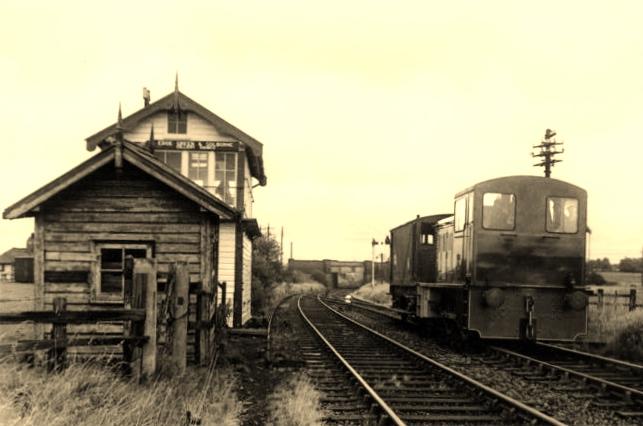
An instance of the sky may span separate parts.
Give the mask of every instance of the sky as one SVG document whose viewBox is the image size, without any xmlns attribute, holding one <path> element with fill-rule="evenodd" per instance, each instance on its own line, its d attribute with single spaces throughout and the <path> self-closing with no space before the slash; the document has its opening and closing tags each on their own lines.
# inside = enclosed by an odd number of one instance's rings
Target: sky
<svg viewBox="0 0 643 426">
<path fill-rule="evenodd" d="M 591 258 L 607 257 L 614 263 L 623 257 L 640 257 L 643 244 L 643 33 L 643 6 L 640 2 L 388 1 L 245 1 L 29 2 L 6 0 L 0 3 L 0 72 L 3 89 L 0 104 L 1 147 L 0 178 L 4 185 L 0 193 L 1 211 L 94 154 L 86 151 L 84 139 L 114 122 L 120 102 L 125 117 L 142 107 L 142 87 L 150 88 L 152 102 L 173 90 L 175 72 L 179 73 L 181 91 L 263 143 L 268 186 L 255 188 L 254 214 L 262 227 L 284 232 L 284 258 L 289 257 L 291 241 L 296 259 L 369 260 L 372 238 L 382 241 L 390 229 L 419 215 L 451 212 L 455 193 L 480 181 L 507 175 L 541 175 L 530 154 L 548 128 L 555 129 L 564 145 L 563 162 L 555 165 L 552 176 L 587 189 Z M 0 251 L 23 245 L 33 229 L 33 219 L 0 220 Z"/>
</svg>

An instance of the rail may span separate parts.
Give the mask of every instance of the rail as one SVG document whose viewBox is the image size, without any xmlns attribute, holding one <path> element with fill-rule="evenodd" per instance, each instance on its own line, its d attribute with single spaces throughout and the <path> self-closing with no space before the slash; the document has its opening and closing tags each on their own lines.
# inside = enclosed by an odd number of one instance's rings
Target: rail
<svg viewBox="0 0 643 426">
<path fill-rule="evenodd" d="M 326 345 L 329 349 L 341 363 L 367 392 L 371 397 L 382 409 L 396 425 L 405 425 L 405 424 L 392 409 L 363 378 L 346 360 L 325 337 L 304 313 L 301 307 L 301 298 L 304 296 L 300 296 L 298 300 L 298 307 L 300 314 L 315 333 Z M 323 304 L 320 298 L 317 299 Z M 328 306 L 324 304 L 327 308 Z"/>
<path fill-rule="evenodd" d="M 401 343 L 366 326 L 339 312 L 331 307 L 319 298 L 320 303 L 336 315 L 348 322 L 388 342 L 394 346 L 439 369 L 463 381 L 515 409 L 531 417 L 551 425 L 563 425 L 565 424 L 521 402 L 499 392 L 457 371 L 416 351 Z"/>
</svg>

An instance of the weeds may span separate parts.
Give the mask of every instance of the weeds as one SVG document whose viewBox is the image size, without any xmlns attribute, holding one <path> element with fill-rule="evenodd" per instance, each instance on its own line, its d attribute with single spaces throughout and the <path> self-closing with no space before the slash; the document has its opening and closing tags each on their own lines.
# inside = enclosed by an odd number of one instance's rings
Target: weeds
<svg viewBox="0 0 643 426">
<path fill-rule="evenodd" d="M 215 371 L 210 382 L 206 370 L 191 369 L 184 375 L 171 378 L 157 377 L 142 386 L 125 379 L 112 369 L 92 363 L 73 363 L 60 374 L 48 374 L 41 370 L 5 359 L 0 364 L 0 417 L 3 425 L 40 425 L 55 426 L 78 425 L 107 425 L 112 426 L 139 425 L 144 426 L 185 424 L 187 411 L 202 420 L 202 425 L 238 425 L 242 406 L 235 393 L 236 380 L 229 371 Z"/>
<path fill-rule="evenodd" d="M 271 396 L 269 404 L 270 420 L 271 424 L 282 426 L 304 426 L 323 425 L 322 421 L 324 413 L 320 405 L 320 394 L 313 386 L 307 376 L 300 374 L 291 377 L 279 386 Z"/>
</svg>

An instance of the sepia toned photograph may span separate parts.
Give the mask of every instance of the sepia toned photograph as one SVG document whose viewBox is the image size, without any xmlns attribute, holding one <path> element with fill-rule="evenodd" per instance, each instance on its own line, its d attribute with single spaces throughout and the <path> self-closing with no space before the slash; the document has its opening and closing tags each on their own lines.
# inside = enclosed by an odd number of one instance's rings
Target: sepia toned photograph
<svg viewBox="0 0 643 426">
<path fill-rule="evenodd" d="M 6 0 L 0 4 L 1 157 L 0 226 L 0 426 L 88 426 L 546 425 L 643 425 L 643 6 L 636 2 L 384 1 L 245 1 L 25 2 Z"/>
</svg>

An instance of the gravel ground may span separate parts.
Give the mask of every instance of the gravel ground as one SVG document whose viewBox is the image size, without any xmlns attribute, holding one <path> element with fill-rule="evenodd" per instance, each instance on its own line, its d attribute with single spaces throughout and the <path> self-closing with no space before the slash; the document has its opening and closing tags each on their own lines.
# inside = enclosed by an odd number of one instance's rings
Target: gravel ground
<svg viewBox="0 0 643 426">
<path fill-rule="evenodd" d="M 619 425 L 642 424 L 621 418 L 613 412 L 593 406 L 589 398 L 563 391 L 557 391 L 553 389 L 556 379 L 549 383 L 537 383 L 529 381 L 505 371 L 500 368 L 483 364 L 480 360 L 482 356 L 475 354 L 466 354 L 458 353 L 412 331 L 397 323 L 376 314 L 370 314 L 344 305 L 339 307 L 343 313 L 388 336 L 403 343 L 416 350 L 456 370 L 473 378 L 490 387 L 537 409 L 561 421 L 571 425 Z"/>
</svg>

